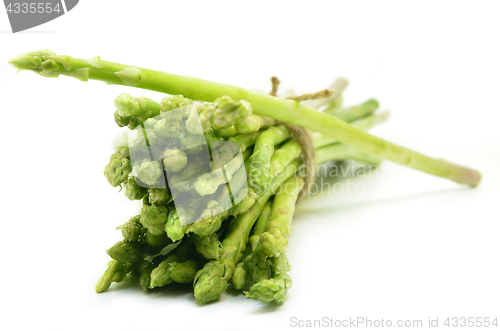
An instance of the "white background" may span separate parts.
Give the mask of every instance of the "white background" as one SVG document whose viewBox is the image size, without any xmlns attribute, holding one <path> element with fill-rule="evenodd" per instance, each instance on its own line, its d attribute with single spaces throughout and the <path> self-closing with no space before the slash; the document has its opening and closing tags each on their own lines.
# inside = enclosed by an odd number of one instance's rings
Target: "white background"
<svg viewBox="0 0 500 331">
<path fill-rule="evenodd" d="M 22 33 L 11 34 L 5 10 L 0 10 L 1 175 L 2 212 L 1 268 L 2 330 L 41 330 L 284 330 L 290 328 L 290 319 L 353 318 L 360 316 L 376 319 L 419 319 L 455 317 L 500 317 L 499 215 L 500 181 L 499 89 L 500 65 L 498 2 L 422 1 L 416 2 L 380 1 L 326 2 L 110 1 L 85 0 L 61 18 Z M 346 104 L 355 104 L 375 96 L 392 114 L 391 120 L 371 132 L 423 153 L 479 169 L 484 175 L 482 184 L 475 190 L 384 161 L 377 177 L 357 179 L 367 187 L 363 195 L 325 194 L 299 204 L 287 255 L 292 263 L 293 287 L 284 306 L 270 306 L 239 296 L 224 294 L 219 302 L 199 307 L 188 290 L 166 290 L 145 294 L 131 282 L 114 285 L 108 293 L 96 295 L 93 287 L 109 260 L 104 251 L 121 237 L 114 228 L 139 211 L 140 202 L 130 202 L 109 185 L 101 173 L 122 131 L 113 122 L 113 100 L 121 91 L 161 100 L 162 94 L 95 82 L 83 83 L 68 77 L 47 79 L 28 72 L 16 74 L 6 61 L 20 52 L 42 48 L 78 57 L 100 55 L 102 59 L 218 81 L 266 91 L 270 88 L 269 77 L 277 75 L 285 88 L 293 88 L 297 93 L 315 91 L 328 86 L 338 75 L 348 77 L 351 83 L 345 94 Z"/>
</svg>

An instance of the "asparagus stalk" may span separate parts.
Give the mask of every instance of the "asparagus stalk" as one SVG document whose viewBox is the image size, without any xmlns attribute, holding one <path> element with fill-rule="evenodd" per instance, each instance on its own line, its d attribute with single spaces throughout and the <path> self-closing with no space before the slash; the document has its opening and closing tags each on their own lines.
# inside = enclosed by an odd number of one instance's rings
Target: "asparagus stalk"
<svg viewBox="0 0 500 331">
<path fill-rule="evenodd" d="M 291 225 L 296 202 L 298 195 L 302 189 L 304 182 L 302 177 L 296 176 L 286 181 L 280 191 L 275 196 L 272 207 L 271 218 L 267 225 L 267 231 L 260 236 L 260 242 L 263 253 L 270 257 L 275 257 L 285 252 L 291 232 Z"/>
<path fill-rule="evenodd" d="M 327 145 L 317 149 L 316 154 L 317 163 L 319 164 L 323 163 L 327 161 L 335 161 L 347 159 L 351 159 L 362 162 L 376 165 L 380 163 L 382 159 L 378 157 L 364 152 L 358 149 L 354 148 L 350 146 L 339 143 L 335 143 L 333 144 Z"/>
<path fill-rule="evenodd" d="M 248 176 L 249 183 L 253 190 L 259 195 L 263 194 L 267 188 L 271 180 L 270 167 L 270 162 L 275 150 L 275 146 L 292 137 L 290 131 L 285 126 L 281 125 L 279 126 L 271 127 L 264 132 L 257 138 L 254 149 L 254 152 L 251 157 L 250 169 Z"/>
<path fill-rule="evenodd" d="M 450 163 L 441 159 L 435 159 L 374 136 L 333 117 L 315 110 L 292 100 L 280 99 L 276 97 L 230 85 L 212 82 L 196 78 L 171 74 L 154 70 L 130 66 L 102 60 L 98 56 L 88 60 L 58 55 L 48 49 L 20 54 L 8 62 L 20 70 L 31 70 L 45 77 L 57 77 L 61 74 L 73 77 L 83 81 L 98 80 L 111 84 L 130 86 L 171 94 L 179 94 L 192 99 L 207 101 L 211 102 L 224 95 L 230 96 L 234 100 L 245 100 L 251 104 L 254 112 L 259 115 L 267 116 L 283 122 L 299 125 L 322 133 L 343 143 L 388 160 L 409 167 L 437 176 L 449 179 L 458 183 L 477 186 L 481 179 L 480 173 L 474 170 Z"/>
<path fill-rule="evenodd" d="M 200 236 L 207 236 L 218 230 L 223 220 L 227 218 L 231 214 L 236 215 L 241 214 L 248 210 L 255 202 L 256 195 L 253 190 L 249 187 L 248 192 L 242 200 L 238 196 L 235 201 L 241 200 L 231 211 L 224 203 L 228 201 L 227 192 L 229 191 L 223 190 L 212 207 L 211 211 L 208 207 L 202 214 L 202 219 L 191 224 L 187 232 L 193 232 Z M 235 191 L 240 191 L 246 179 L 243 172 L 237 172 L 236 174 L 230 183 L 230 187 Z M 252 159 L 250 159 L 245 162 L 245 167 L 250 173 Z M 300 161 L 290 162 L 296 169 L 300 166 Z M 273 190 L 268 187 L 265 191 L 262 191 L 261 195 Z M 281 176 L 289 175 L 283 171 Z M 275 177 L 281 173 L 275 172 Z"/>
<path fill-rule="evenodd" d="M 351 125 L 359 129 L 363 130 L 367 130 L 376 125 L 385 121 L 389 118 L 389 112 L 385 111 L 378 114 L 374 114 L 363 117 L 350 122 Z M 317 148 L 333 143 L 338 142 L 338 140 L 329 137 L 322 134 L 318 132 L 313 132 L 312 137 L 314 141 L 314 146 Z"/>
<path fill-rule="evenodd" d="M 246 250 L 245 256 L 241 262 L 237 264 L 233 275 L 231 281 L 234 288 L 241 290 L 247 287 L 249 284 L 252 285 L 264 279 L 269 278 L 270 274 L 270 262 L 265 254 L 263 254 L 260 248 L 259 239 L 262 234 L 266 231 L 268 222 L 270 218 L 272 202 L 268 201 L 264 207 L 258 219 L 255 224 L 248 242 L 249 244 Z"/>
<path fill-rule="evenodd" d="M 212 301 L 217 300 L 220 296 L 228 287 L 228 282 L 232 275 L 236 264 L 243 256 L 251 229 L 268 200 L 276 189 L 285 181 L 294 174 L 300 161 L 293 162 L 283 171 L 283 175 L 274 178 L 271 191 L 265 194 L 257 200 L 253 206 L 245 213 L 239 215 L 232 221 L 222 245 L 223 248 L 220 260 L 209 261 L 198 273 L 195 278 L 194 289 L 195 298 L 198 303 L 206 303 Z"/>
<path fill-rule="evenodd" d="M 348 107 L 348 108 L 333 112 L 331 111 L 325 110 L 324 113 L 334 116 L 334 117 L 346 122 L 350 122 L 354 120 L 368 115 L 373 113 L 379 107 L 379 103 L 373 99 L 371 99 L 357 106 Z"/>
</svg>

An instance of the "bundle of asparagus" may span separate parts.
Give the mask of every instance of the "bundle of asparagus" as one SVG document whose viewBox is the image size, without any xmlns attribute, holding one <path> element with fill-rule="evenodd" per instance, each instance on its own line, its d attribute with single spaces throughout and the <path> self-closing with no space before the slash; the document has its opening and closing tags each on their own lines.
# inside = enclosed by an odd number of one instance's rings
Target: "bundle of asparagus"
<svg viewBox="0 0 500 331">
<path fill-rule="evenodd" d="M 45 77 L 71 76 L 84 81 L 95 79 L 108 83 L 138 87 L 170 94 L 159 103 L 143 97 L 134 97 L 124 93 L 116 98 L 114 118 L 118 126 L 131 128 L 128 146 L 119 146 L 103 172 L 112 187 L 125 187 L 124 193 L 131 200 L 143 200 L 140 214 L 133 217 L 120 227 L 124 238 L 107 251 L 112 260 L 96 286 L 96 292 L 104 292 L 114 282 L 120 282 L 129 274 L 140 275 L 139 283 L 146 290 L 161 287 L 173 282 L 193 285 L 196 301 L 201 304 L 217 300 L 230 284 L 250 297 L 266 302 L 283 303 L 287 290 L 291 287 L 290 266 L 285 255 L 291 233 L 291 223 L 299 194 L 306 192 L 317 165 L 330 161 L 352 159 L 369 164 L 377 164 L 386 159 L 462 183 L 474 186 L 480 182 L 480 174 L 473 170 L 428 157 L 370 135 L 364 131 L 387 118 L 387 112 L 377 113 L 378 101 L 369 100 L 358 106 L 342 108 L 342 91 L 348 83 L 338 79 L 329 91 L 286 99 L 275 97 L 279 80 L 273 79 L 273 91 L 268 95 L 217 83 L 104 61 L 97 57 L 88 60 L 56 55 L 48 49 L 21 54 L 9 62 L 19 70 L 31 70 Z M 315 131 L 310 134 L 296 125 Z"/>
</svg>

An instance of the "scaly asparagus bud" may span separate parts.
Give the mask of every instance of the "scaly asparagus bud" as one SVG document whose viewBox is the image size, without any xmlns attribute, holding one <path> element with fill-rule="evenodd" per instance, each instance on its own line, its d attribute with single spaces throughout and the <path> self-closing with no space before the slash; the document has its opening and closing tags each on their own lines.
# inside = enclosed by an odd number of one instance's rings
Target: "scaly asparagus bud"
<svg viewBox="0 0 500 331">
<path fill-rule="evenodd" d="M 153 269 L 151 273 L 150 288 L 159 287 L 164 286 L 172 282 L 170 266 L 171 263 L 177 261 L 177 257 L 174 255 L 170 255 L 154 269 Z"/>
<path fill-rule="evenodd" d="M 165 224 L 167 221 L 169 211 L 166 206 L 158 206 L 150 205 L 152 206 L 143 205 L 141 212 L 141 221 L 142 225 L 150 231 L 154 235 L 162 235 L 165 231 Z"/>
<path fill-rule="evenodd" d="M 183 262 L 173 262 L 170 267 L 170 277 L 176 282 L 181 284 L 192 283 L 198 270 L 196 261 L 192 260 L 188 260 Z"/>
<path fill-rule="evenodd" d="M 115 123 L 120 127 L 123 127 L 129 125 L 130 121 L 130 117 L 125 116 L 121 116 L 117 111 L 115 111 L 114 116 Z"/>
<path fill-rule="evenodd" d="M 111 155 L 109 163 L 105 166 L 104 174 L 110 184 L 114 187 L 121 185 L 125 181 L 127 180 L 128 176 L 132 170 L 129 157 L 130 157 L 129 151 L 127 147 L 121 146 L 117 148 L 115 153 Z"/>
<path fill-rule="evenodd" d="M 136 244 L 136 243 L 124 241 L 120 241 L 107 250 L 107 254 L 113 259 L 123 264 L 128 264 L 126 263 L 134 264 L 139 263 L 142 259 L 142 255 Z"/>
<path fill-rule="evenodd" d="M 141 164 L 133 167 L 132 173 L 143 183 L 148 186 L 155 186 L 160 178 L 162 174 L 162 170 L 160 167 L 159 162 L 155 161 L 151 161 L 151 160 L 147 158 L 143 160 Z"/>
<path fill-rule="evenodd" d="M 182 170 L 186 165 L 188 161 L 186 154 L 182 151 L 176 148 L 172 148 L 170 149 L 166 149 L 164 152 L 163 164 L 164 168 L 167 172 L 178 172 Z"/>
<path fill-rule="evenodd" d="M 196 249 L 201 255 L 207 259 L 215 260 L 220 257 L 222 251 L 222 247 L 220 242 L 216 233 L 213 233 L 207 236 L 199 236 L 195 234 L 193 235 L 193 239 Z"/>
<path fill-rule="evenodd" d="M 186 217 L 188 211 L 181 207 L 177 207 L 176 209 L 171 209 L 168 215 L 167 221 L 165 225 L 164 230 L 167 234 L 170 239 L 175 242 L 183 238 L 186 231 L 187 231 L 188 225 L 182 225 L 181 220 L 179 216 Z"/>
<path fill-rule="evenodd" d="M 97 293 L 101 293 L 107 290 L 113 282 L 119 283 L 124 280 L 126 276 L 134 267 L 130 264 L 123 264 L 115 260 L 113 260 L 108 263 L 107 268 L 102 277 L 101 277 L 96 285 L 95 289 Z"/>
<path fill-rule="evenodd" d="M 170 97 L 165 97 L 162 101 L 161 113 L 162 113 L 191 104 L 193 103 L 191 99 L 185 98 L 181 95 L 174 95 Z"/>
<path fill-rule="evenodd" d="M 241 119 L 247 117 L 252 113 L 252 109 L 249 103 L 245 101 L 241 100 L 240 102 L 234 101 L 231 97 L 227 96 L 223 96 L 215 100 L 213 104 L 214 109 L 211 113 L 211 123 L 214 128 L 218 129 L 234 125 L 237 119 Z"/>
<path fill-rule="evenodd" d="M 288 266 L 287 260 L 284 254 L 282 254 L 278 257 L 272 258 L 273 267 L 272 268 L 273 278 L 269 279 L 265 279 L 252 286 L 249 291 L 245 293 L 247 297 L 258 299 L 267 303 L 273 301 L 279 304 L 284 302 L 287 291 L 292 287 L 292 281 L 289 275 L 287 274 Z"/>
<path fill-rule="evenodd" d="M 168 189 L 164 188 L 149 188 L 148 191 L 149 202 L 154 205 L 159 206 L 165 205 L 170 201 L 171 197 L 169 192 Z"/>
<path fill-rule="evenodd" d="M 143 227 L 143 226 L 140 222 L 140 214 L 129 219 L 123 226 L 121 232 L 122 230 L 122 235 L 125 241 L 132 242 L 138 242 L 142 236 L 146 233 L 147 229 Z"/>
<path fill-rule="evenodd" d="M 233 261 L 223 259 L 208 262 L 202 269 L 197 272 L 194 282 L 194 294 L 197 303 L 202 304 L 207 303 L 211 301 L 216 300 L 220 297 L 220 294 L 227 290 L 229 280 L 234 270 L 235 266 Z"/>
<path fill-rule="evenodd" d="M 144 198 L 144 197 L 147 193 L 147 189 L 138 185 L 135 179 L 136 178 L 132 176 L 131 175 L 125 185 L 125 193 L 126 197 L 130 200 L 140 200 Z"/>
</svg>

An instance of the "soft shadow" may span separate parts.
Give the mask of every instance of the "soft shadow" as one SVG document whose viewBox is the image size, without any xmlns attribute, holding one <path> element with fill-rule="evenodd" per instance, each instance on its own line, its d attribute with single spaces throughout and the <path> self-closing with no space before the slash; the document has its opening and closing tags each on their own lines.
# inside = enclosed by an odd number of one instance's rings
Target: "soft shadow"
<svg viewBox="0 0 500 331">
<path fill-rule="evenodd" d="M 162 298 L 169 298 L 167 297 L 175 298 L 184 296 L 188 297 L 188 293 L 191 297 L 194 302 L 193 287 L 189 284 L 190 285 L 184 284 L 172 283 L 165 286 L 158 288 L 151 289 L 146 291 L 145 292 L 149 298 L 153 299 Z"/>
<path fill-rule="evenodd" d="M 280 310 L 283 305 L 283 303 L 281 304 L 277 304 L 273 302 L 269 303 L 262 303 L 262 307 L 259 309 L 252 312 L 252 314 L 263 314 L 272 313 L 277 311 Z"/>
<path fill-rule="evenodd" d="M 139 284 L 139 277 L 134 275 L 127 275 L 123 281 L 119 283 L 113 283 L 108 291 L 119 291 L 133 289 L 141 289 L 140 285 Z"/>
<path fill-rule="evenodd" d="M 301 205 L 299 209 L 298 207 L 296 213 L 298 215 L 305 214 L 309 215 L 316 214 L 320 214 L 326 211 L 339 210 L 345 210 L 373 205 L 386 204 L 386 203 L 399 202 L 408 200 L 412 200 L 425 197 L 436 196 L 448 194 L 452 192 L 456 192 L 467 191 L 475 188 L 465 187 L 457 187 L 439 190 L 437 191 L 431 191 L 392 197 L 388 197 L 383 199 L 364 201 L 362 201 L 334 206 L 325 206 L 324 208 L 320 208 L 308 209 L 305 205 Z"/>
<path fill-rule="evenodd" d="M 192 300 L 194 301 L 193 288 L 191 284 L 184 284 L 172 283 L 162 287 L 152 289 L 144 290 L 140 285 L 139 280 L 139 276 L 135 275 L 128 275 L 122 282 L 118 283 L 113 283 L 108 291 L 129 291 L 134 292 L 138 294 L 145 295 L 150 299 L 165 298 L 175 298 L 185 296 L 193 296 Z"/>
<path fill-rule="evenodd" d="M 238 297 L 236 296 L 244 295 L 242 291 L 240 290 L 235 289 L 232 285 L 229 285 L 228 289 L 226 291 L 227 294 L 233 297 Z"/>
</svg>

